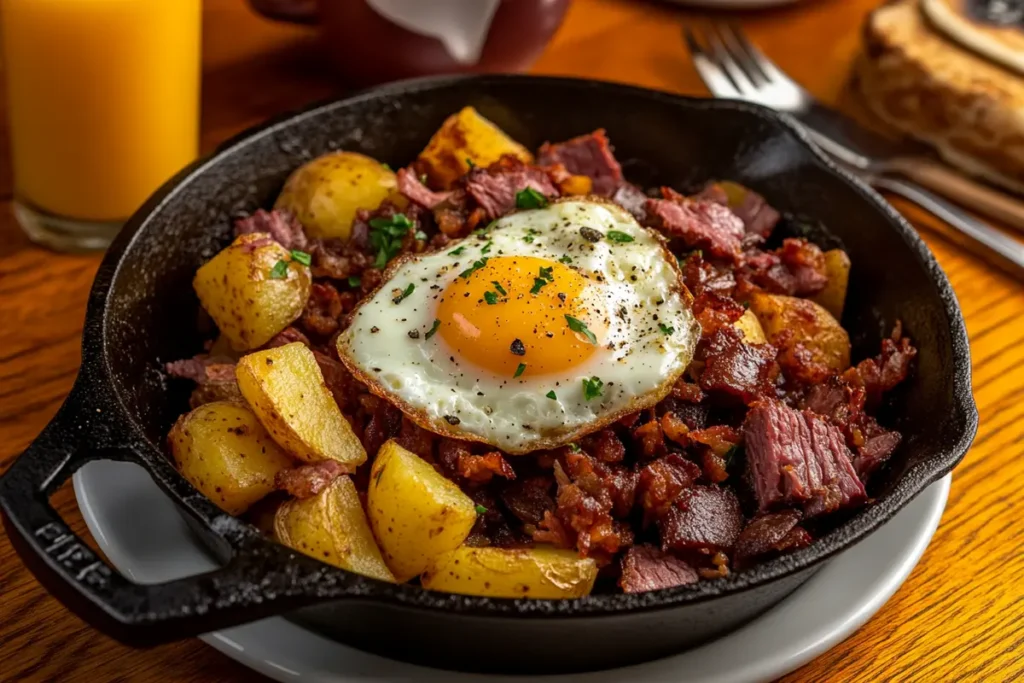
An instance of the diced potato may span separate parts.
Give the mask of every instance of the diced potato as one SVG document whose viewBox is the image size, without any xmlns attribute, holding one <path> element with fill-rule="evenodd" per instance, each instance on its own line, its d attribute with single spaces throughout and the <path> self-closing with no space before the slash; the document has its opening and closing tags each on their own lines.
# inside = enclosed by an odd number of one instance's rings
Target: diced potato
<svg viewBox="0 0 1024 683">
<path fill-rule="evenodd" d="M 734 324 L 734 325 L 742 334 L 746 342 L 753 344 L 764 344 L 767 340 L 765 334 L 757 317 L 749 308 Z"/>
<path fill-rule="evenodd" d="M 386 581 L 395 581 L 388 569 L 375 542 L 353 482 L 346 476 L 342 476 L 315 496 L 304 499 L 294 499 L 284 503 L 277 510 L 274 521 L 275 536 L 279 542 L 295 550 L 337 567 Z"/>
<path fill-rule="evenodd" d="M 454 181 L 468 172 L 471 168 L 470 162 L 476 166 L 485 167 L 497 161 L 504 155 L 512 155 L 527 163 L 533 162 L 533 156 L 527 149 L 507 136 L 501 129 L 478 113 L 473 107 L 466 107 L 446 120 L 419 156 L 418 161 L 433 184 L 444 189 L 449 189 Z"/>
<path fill-rule="evenodd" d="M 829 311 L 836 320 L 841 320 L 844 307 L 851 265 L 849 257 L 843 250 L 835 249 L 824 252 L 826 273 L 828 281 L 824 289 L 810 299 Z"/>
<path fill-rule="evenodd" d="M 287 180 L 274 208 L 288 210 L 293 213 L 311 237 L 348 239 L 357 211 L 361 209 L 374 210 L 386 199 L 390 199 L 400 209 L 407 205 L 407 201 L 397 190 L 396 174 L 374 159 L 357 153 L 340 151 L 321 156 L 296 169 Z"/>
<path fill-rule="evenodd" d="M 252 412 L 244 406 L 229 402 L 215 402 L 206 404 L 180 417 L 169 434 L 170 449 L 178 468 L 186 479 L 227 513 L 237 515 L 244 512 L 252 505 L 274 490 L 275 476 L 279 471 L 294 466 L 293 462 L 273 440 Z"/>
<path fill-rule="evenodd" d="M 309 463 L 330 459 L 335 460 L 352 469 L 366 461 L 366 452 L 339 408 L 327 386 L 313 353 L 301 342 L 290 344 L 249 354 L 240 359 L 235 371 L 242 395 L 275 441 L 292 456 Z"/>
<path fill-rule="evenodd" d="M 380 449 L 372 467 L 367 502 L 369 519 L 386 561 L 398 581 L 403 582 L 421 573 L 432 559 L 459 546 L 469 534 L 477 519 L 475 504 L 457 485 L 437 472 L 431 465 L 392 441 L 387 441 Z"/>
<path fill-rule="evenodd" d="M 421 583 L 427 589 L 455 593 L 494 597 L 520 597 L 559 599 L 583 597 L 591 592 L 597 575 L 597 567 L 593 558 L 581 558 L 576 551 L 541 547 L 530 549 L 505 549 L 489 547 L 468 547 L 464 546 L 433 560 L 421 577 Z"/>
<path fill-rule="evenodd" d="M 829 312 L 811 300 L 779 295 L 756 293 L 751 299 L 750 308 L 756 315 L 769 342 L 784 349 L 792 348 L 799 342 L 811 353 L 811 360 L 839 372 L 850 366 L 850 341 L 847 333 Z"/>
<path fill-rule="evenodd" d="M 256 233 L 241 236 L 197 270 L 193 285 L 200 302 L 235 350 L 244 351 L 262 346 L 302 314 L 310 293 L 311 275 L 308 267 L 291 259 L 290 253 L 279 244 L 268 239 L 268 234 Z"/>
</svg>

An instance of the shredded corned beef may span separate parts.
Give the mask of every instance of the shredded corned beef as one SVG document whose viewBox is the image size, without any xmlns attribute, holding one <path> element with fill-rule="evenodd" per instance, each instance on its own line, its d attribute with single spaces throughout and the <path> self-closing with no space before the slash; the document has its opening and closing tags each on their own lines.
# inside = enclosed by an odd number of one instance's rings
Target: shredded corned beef
<svg viewBox="0 0 1024 683">
<path fill-rule="evenodd" d="M 459 474 L 464 480 L 480 483 L 487 483 L 496 475 L 511 480 L 516 478 L 514 470 L 499 452 L 492 452 L 482 455 L 460 454 L 457 465 Z"/>
<path fill-rule="evenodd" d="M 446 200 L 452 192 L 435 192 L 426 187 L 415 173 L 407 168 L 397 170 L 397 184 L 399 192 L 409 200 L 426 209 L 433 209 Z"/>
<path fill-rule="evenodd" d="M 588 134 L 577 137 L 565 142 L 554 144 L 546 143 L 541 146 L 537 156 L 537 162 L 541 165 L 562 164 L 571 174 L 587 176 L 592 179 L 592 193 L 610 198 L 624 181 L 621 166 L 615 158 L 608 139 L 603 128 Z"/>
<path fill-rule="evenodd" d="M 312 464 L 300 466 L 278 472 L 275 479 L 275 487 L 299 499 L 309 498 L 316 495 L 326 488 L 337 478 L 347 473 L 346 468 L 339 462 L 332 460 L 326 460 Z"/>
<path fill-rule="evenodd" d="M 489 220 L 505 215 L 516 208 L 516 194 L 526 189 L 533 189 L 548 198 L 557 197 L 559 193 L 544 170 L 537 167 L 527 165 L 514 157 L 505 156 L 498 162 L 486 168 L 475 168 L 468 173 L 464 180 L 466 192 L 483 211 Z"/>
<path fill-rule="evenodd" d="M 774 396 L 776 381 L 779 374 L 775 348 L 769 344 L 750 344 L 744 341 L 741 333 L 733 327 L 723 327 L 718 329 L 707 339 L 705 348 L 699 353 L 705 364 L 699 379 L 700 387 L 705 391 L 731 396 L 747 404 L 764 397 Z"/>
<path fill-rule="evenodd" d="M 279 210 L 266 211 L 261 208 L 249 216 L 235 221 L 235 236 L 257 233 L 266 233 L 286 249 L 304 250 L 308 249 L 310 243 L 301 224 L 290 212 Z"/>
<path fill-rule="evenodd" d="M 747 233 L 755 235 L 763 239 L 767 239 L 781 218 L 780 214 L 768 204 L 762 196 L 746 188 L 741 188 L 734 184 L 729 184 L 734 188 L 742 191 L 736 201 L 730 202 L 729 194 L 720 183 L 711 183 L 696 196 L 703 199 L 707 199 L 729 207 L 743 222 Z"/>
<path fill-rule="evenodd" d="M 742 221 L 726 207 L 710 201 L 689 199 L 676 194 L 666 188 L 666 199 L 648 199 L 645 205 L 648 226 L 654 228 L 670 238 L 678 238 L 688 248 L 705 250 L 712 256 L 738 263 L 741 258 L 741 239 L 745 233 Z"/>
<path fill-rule="evenodd" d="M 619 585 L 625 593 L 632 593 L 663 589 L 697 582 L 700 578 L 696 570 L 684 561 L 649 545 L 641 545 L 630 548 L 623 557 L 621 574 Z"/>
</svg>

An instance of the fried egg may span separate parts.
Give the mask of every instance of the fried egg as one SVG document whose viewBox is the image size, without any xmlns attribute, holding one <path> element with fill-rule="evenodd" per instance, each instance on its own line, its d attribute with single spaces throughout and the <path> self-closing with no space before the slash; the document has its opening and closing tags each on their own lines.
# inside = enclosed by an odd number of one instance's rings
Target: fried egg
<svg viewBox="0 0 1024 683">
<path fill-rule="evenodd" d="M 543 208 L 515 212 L 441 251 L 398 258 L 388 267 L 384 283 L 355 309 L 351 324 L 337 339 L 339 357 L 374 393 L 392 402 L 420 426 L 451 437 L 484 442 L 514 455 L 557 447 L 661 400 L 690 362 L 700 334 L 676 261 L 657 234 L 640 226 L 623 208 L 609 202 L 589 198 L 557 201 Z"/>
</svg>

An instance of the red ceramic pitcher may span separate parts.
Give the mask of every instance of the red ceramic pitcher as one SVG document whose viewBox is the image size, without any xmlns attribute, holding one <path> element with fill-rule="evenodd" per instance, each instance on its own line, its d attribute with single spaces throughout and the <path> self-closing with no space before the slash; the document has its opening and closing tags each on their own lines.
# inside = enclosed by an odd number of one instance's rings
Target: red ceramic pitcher
<svg viewBox="0 0 1024 683">
<path fill-rule="evenodd" d="M 514 72 L 526 70 L 540 54 L 564 18 L 570 0 L 248 0 L 255 10 L 272 19 L 320 26 L 327 55 L 346 80 L 356 84 L 368 84 L 409 77 L 441 73 L 472 72 Z"/>
</svg>

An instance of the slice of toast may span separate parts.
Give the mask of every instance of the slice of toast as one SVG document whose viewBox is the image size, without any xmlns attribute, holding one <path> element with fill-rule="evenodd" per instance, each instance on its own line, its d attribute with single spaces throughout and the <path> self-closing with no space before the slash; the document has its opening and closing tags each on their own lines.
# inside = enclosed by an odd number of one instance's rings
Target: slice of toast
<svg viewBox="0 0 1024 683">
<path fill-rule="evenodd" d="M 862 94 L 871 110 L 890 125 L 935 147 L 948 162 L 971 174 L 980 176 L 1017 192 L 1024 192 L 1024 79 L 1014 71 L 967 48 L 933 26 L 924 15 L 919 0 L 892 0 L 870 14 L 864 30 L 865 50 L 858 61 L 856 75 Z"/>
<path fill-rule="evenodd" d="M 1004 0 L 1001 4 L 1004 8 L 1003 13 L 992 12 L 995 16 L 989 19 L 1002 19 L 1004 23 L 988 20 L 982 3 L 977 0 L 920 0 L 922 12 L 933 28 L 950 39 L 986 58 L 1014 71 L 1024 76 L 1024 33 L 1017 24 L 1024 16 L 1024 9 L 1018 5 L 1012 13 Z M 997 3 L 989 2 L 993 7 Z"/>
</svg>

